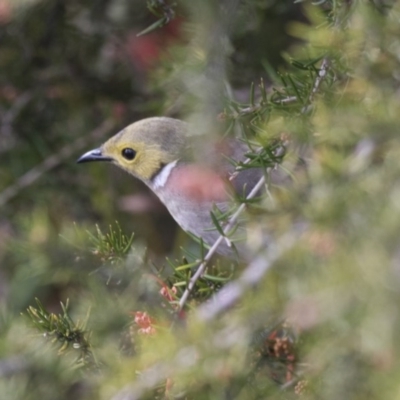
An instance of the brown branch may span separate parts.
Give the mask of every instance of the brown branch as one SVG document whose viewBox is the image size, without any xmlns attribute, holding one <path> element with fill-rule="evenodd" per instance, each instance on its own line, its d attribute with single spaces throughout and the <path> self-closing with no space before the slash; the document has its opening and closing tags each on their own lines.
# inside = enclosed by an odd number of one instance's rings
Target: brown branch
<svg viewBox="0 0 400 400">
<path fill-rule="evenodd" d="M 93 139 L 97 139 L 102 137 L 113 128 L 115 124 L 112 119 L 108 119 L 86 136 L 77 138 L 74 142 L 65 146 L 58 152 L 48 157 L 41 163 L 34 167 L 15 181 L 15 182 L 0 193 L 0 207 L 3 206 L 25 188 L 31 185 L 45 173 L 59 165 L 65 160 L 70 158 L 77 152 L 82 149 Z"/>
</svg>

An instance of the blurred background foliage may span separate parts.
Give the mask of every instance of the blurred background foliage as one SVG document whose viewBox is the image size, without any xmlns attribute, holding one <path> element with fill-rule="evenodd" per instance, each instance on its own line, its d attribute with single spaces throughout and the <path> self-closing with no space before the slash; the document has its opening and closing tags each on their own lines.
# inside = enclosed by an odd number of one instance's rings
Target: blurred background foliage
<svg viewBox="0 0 400 400">
<path fill-rule="evenodd" d="M 224 1 L 102 0 L 0 0 L 0 327 L 0 391 L 2 399 L 202 399 L 315 398 L 334 399 L 397 398 L 399 394 L 399 317 L 400 149 L 399 132 L 400 30 L 400 2 L 325 0 L 319 1 L 237 0 Z M 75 159 L 132 121 L 155 115 L 166 115 L 190 121 L 197 135 L 236 133 L 270 146 L 280 139 L 291 143 L 283 166 L 296 176 L 292 185 L 272 187 L 250 223 L 254 264 L 267 265 L 272 249 L 279 254 L 259 284 L 242 294 L 239 305 L 216 316 L 202 304 L 228 282 L 235 281 L 248 266 L 216 258 L 196 286 L 185 309 L 176 316 L 176 305 L 195 266 L 190 255 L 199 246 L 179 230 L 163 206 L 143 185 L 109 165 L 75 165 Z M 263 236 L 272 231 L 275 239 L 271 250 L 259 249 Z M 299 172 L 295 162 L 299 155 L 306 160 L 307 172 Z M 296 239 L 289 247 L 285 241 L 288 235 Z"/>
</svg>

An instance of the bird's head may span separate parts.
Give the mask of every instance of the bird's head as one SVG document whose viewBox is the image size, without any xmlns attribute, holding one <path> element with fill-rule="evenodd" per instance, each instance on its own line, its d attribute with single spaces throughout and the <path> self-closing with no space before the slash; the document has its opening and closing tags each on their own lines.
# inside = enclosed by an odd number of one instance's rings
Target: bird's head
<svg viewBox="0 0 400 400">
<path fill-rule="evenodd" d="M 163 117 L 153 117 L 136 122 L 130 125 L 105 142 L 100 148 L 89 151 L 80 157 L 77 161 L 79 163 L 93 161 L 108 161 L 113 163 L 138 178 L 147 183 L 166 165 L 184 157 L 186 152 L 186 134 L 187 128 L 185 123 L 175 119 Z"/>
</svg>

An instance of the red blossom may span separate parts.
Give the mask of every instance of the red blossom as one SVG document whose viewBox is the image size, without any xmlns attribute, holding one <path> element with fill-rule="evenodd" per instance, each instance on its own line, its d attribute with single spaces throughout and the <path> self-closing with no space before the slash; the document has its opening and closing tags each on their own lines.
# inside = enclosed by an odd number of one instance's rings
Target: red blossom
<svg viewBox="0 0 400 400">
<path fill-rule="evenodd" d="M 164 297 L 169 301 L 171 301 L 175 300 L 175 296 L 177 292 L 177 290 L 175 286 L 171 287 L 173 288 L 168 288 L 165 284 L 160 290 L 160 294 Z"/>
<path fill-rule="evenodd" d="M 147 313 L 148 312 L 137 311 L 136 313 L 135 311 L 135 316 L 134 320 L 135 322 L 140 328 L 138 331 L 139 334 L 149 335 L 153 335 L 156 333 L 156 329 L 152 326 L 154 322 Z"/>
</svg>

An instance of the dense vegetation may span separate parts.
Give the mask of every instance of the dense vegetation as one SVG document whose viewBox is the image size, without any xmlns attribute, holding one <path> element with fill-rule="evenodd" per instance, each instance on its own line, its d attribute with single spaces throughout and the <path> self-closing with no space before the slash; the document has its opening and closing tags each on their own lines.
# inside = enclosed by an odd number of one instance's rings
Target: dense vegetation
<svg viewBox="0 0 400 400">
<path fill-rule="evenodd" d="M 399 390 L 398 340 L 400 291 L 399 243 L 400 225 L 400 113 L 400 3 L 395 1 L 322 0 L 318 1 L 240 0 L 207 1 L 121 0 L 0 0 L 0 208 L 0 399 L 229 399 L 290 398 L 335 399 L 395 398 Z M 206 256 L 207 249 L 181 231 L 158 200 L 144 185 L 109 165 L 76 165 L 75 159 L 133 121 L 153 115 L 167 115 L 189 121 L 198 156 L 217 135 L 236 135 L 249 145 L 249 162 L 236 168 L 262 167 L 284 172 L 291 179 L 267 180 L 267 193 L 259 200 L 237 198 L 234 209 L 246 203 L 251 256 L 248 262 Z M 204 274 L 193 280 L 200 265 Z"/>
</svg>

